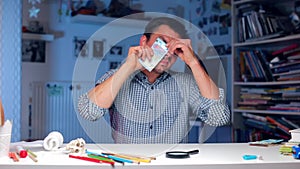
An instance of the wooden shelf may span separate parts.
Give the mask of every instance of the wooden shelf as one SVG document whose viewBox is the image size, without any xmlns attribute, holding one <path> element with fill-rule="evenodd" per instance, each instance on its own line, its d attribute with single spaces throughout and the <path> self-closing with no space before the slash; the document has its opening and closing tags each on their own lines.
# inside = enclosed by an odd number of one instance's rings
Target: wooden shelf
<svg viewBox="0 0 300 169">
<path fill-rule="evenodd" d="M 255 110 L 239 109 L 234 109 L 235 112 L 243 113 L 244 112 L 252 113 L 261 114 L 271 114 L 284 115 L 282 114 L 287 115 L 300 115 L 300 112 L 292 111 L 282 111 L 266 110 Z"/>
<path fill-rule="evenodd" d="M 101 24 L 109 24 L 113 26 L 117 26 L 116 25 L 120 26 L 137 27 L 143 27 L 149 22 L 146 20 L 131 19 L 125 18 L 115 18 L 98 15 L 99 16 L 89 15 L 83 15 L 79 14 L 75 16 L 74 15 L 71 19 L 71 22 L 75 23 L 94 24 L 98 25 Z"/>
<path fill-rule="evenodd" d="M 254 86 L 258 85 L 263 86 L 267 86 L 282 85 L 296 84 L 300 84 L 300 81 L 276 81 L 272 82 L 234 82 L 234 85 L 245 86 Z"/>
<path fill-rule="evenodd" d="M 29 33 L 22 33 L 22 39 L 33 40 L 49 41 L 53 41 L 54 39 L 54 35 L 52 34 L 45 34 Z"/>
<path fill-rule="evenodd" d="M 295 35 L 290 35 L 282 37 L 271 39 L 264 40 L 258 41 L 248 42 L 234 43 L 233 46 L 236 47 L 250 46 L 255 45 L 266 44 L 275 43 L 287 41 L 299 39 L 300 38 L 300 34 L 293 34 Z"/>
</svg>

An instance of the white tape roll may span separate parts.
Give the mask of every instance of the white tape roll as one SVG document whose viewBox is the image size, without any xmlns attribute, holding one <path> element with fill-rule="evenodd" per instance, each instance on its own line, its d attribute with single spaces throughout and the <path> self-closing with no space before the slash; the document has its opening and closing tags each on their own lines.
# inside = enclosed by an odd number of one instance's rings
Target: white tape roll
<svg viewBox="0 0 300 169">
<path fill-rule="evenodd" d="M 61 133 L 57 131 L 52 131 L 52 133 L 51 131 L 45 139 L 44 138 L 43 146 L 45 150 L 56 150 L 63 145 L 63 137 Z"/>
</svg>

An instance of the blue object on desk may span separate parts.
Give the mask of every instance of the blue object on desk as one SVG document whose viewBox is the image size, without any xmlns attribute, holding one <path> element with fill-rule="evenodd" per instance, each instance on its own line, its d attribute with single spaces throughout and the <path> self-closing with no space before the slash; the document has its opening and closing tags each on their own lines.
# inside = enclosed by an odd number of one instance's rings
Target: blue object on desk
<svg viewBox="0 0 300 169">
<path fill-rule="evenodd" d="M 243 155 L 243 159 L 246 160 L 252 160 L 257 159 L 257 155 Z"/>
<path fill-rule="evenodd" d="M 292 149 L 292 154 L 295 159 L 300 159 L 300 144 L 297 146 L 293 146 Z"/>
</svg>

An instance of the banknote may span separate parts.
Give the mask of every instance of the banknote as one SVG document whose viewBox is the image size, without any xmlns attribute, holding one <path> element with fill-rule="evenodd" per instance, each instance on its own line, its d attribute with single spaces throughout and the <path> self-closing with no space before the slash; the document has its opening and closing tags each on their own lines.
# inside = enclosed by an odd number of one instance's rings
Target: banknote
<svg viewBox="0 0 300 169">
<path fill-rule="evenodd" d="M 146 69 L 151 72 L 154 68 L 161 60 L 166 54 L 167 54 L 168 50 L 166 46 L 166 44 L 161 38 L 157 38 L 155 42 L 153 44 L 151 48 L 153 49 L 154 54 L 150 61 L 147 59 L 143 60 L 139 59 L 139 61 L 143 66 Z"/>
</svg>

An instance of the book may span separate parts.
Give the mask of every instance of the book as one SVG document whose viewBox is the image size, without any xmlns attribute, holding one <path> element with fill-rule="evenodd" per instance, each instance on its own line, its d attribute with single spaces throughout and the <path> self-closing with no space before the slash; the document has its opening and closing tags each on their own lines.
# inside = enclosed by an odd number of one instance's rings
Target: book
<svg viewBox="0 0 300 169">
<path fill-rule="evenodd" d="M 285 67 L 297 64 L 300 64 L 300 60 L 292 60 L 294 61 L 289 61 L 279 64 L 275 65 L 269 68 L 273 69 L 278 68 Z M 299 57 L 300 59 L 300 54 Z"/>
<path fill-rule="evenodd" d="M 260 121 L 265 122 L 267 122 L 267 119 L 263 116 L 253 114 L 249 113 L 247 113 L 243 112 L 242 115 L 243 117 L 250 118 Z"/>
<path fill-rule="evenodd" d="M 291 70 L 291 71 L 279 73 L 273 73 L 273 76 L 277 76 L 286 75 L 299 74 L 300 74 L 300 70 Z"/>
<path fill-rule="evenodd" d="M 273 68 L 274 74 L 277 73 L 289 72 L 294 71 L 300 70 L 300 64 L 295 64 L 297 63 L 293 64 L 287 65 L 283 67 L 279 67 L 274 69 Z"/>
<path fill-rule="evenodd" d="M 276 126 L 267 122 L 265 122 L 253 119 L 246 119 L 244 122 L 245 125 L 251 127 L 263 130 L 269 132 L 276 132 Z"/>
<path fill-rule="evenodd" d="M 298 60 L 299 62 L 300 58 L 300 53 L 296 53 L 298 54 L 292 55 L 287 57 L 288 60 Z"/>
<path fill-rule="evenodd" d="M 271 123 L 272 124 L 276 125 L 280 130 L 289 135 L 290 135 L 290 129 L 274 119 L 274 118 L 270 116 L 266 116 L 267 121 Z"/>
<path fill-rule="evenodd" d="M 264 73 L 266 81 L 273 81 L 275 80 L 272 74 L 273 74 L 271 68 L 270 69 L 270 64 L 268 60 L 267 59 L 267 55 L 265 51 L 261 50 L 256 50 L 254 51 L 256 55 L 259 60 L 260 63 L 262 67 L 262 71 L 264 71 Z"/>
<path fill-rule="evenodd" d="M 288 131 L 291 133 L 291 140 L 290 138 L 289 142 L 299 142 L 300 144 L 300 128 L 292 130 Z"/>
<path fill-rule="evenodd" d="M 300 126 L 289 120 L 284 117 L 281 117 L 281 119 L 290 125 L 294 127 L 292 128 L 300 128 Z"/>
<path fill-rule="evenodd" d="M 300 51 L 300 47 L 295 47 L 297 48 L 294 48 L 290 50 L 285 51 L 284 50 L 283 55 L 287 56 L 285 55 L 291 55 Z"/>
<path fill-rule="evenodd" d="M 277 50 L 273 51 L 272 54 L 273 56 L 281 54 L 285 52 L 289 51 L 298 47 L 298 44 L 294 43 L 292 44 Z"/>
<path fill-rule="evenodd" d="M 277 145 L 284 141 L 283 139 L 269 139 L 265 140 L 258 140 L 260 141 L 249 142 L 249 145 L 254 146 L 269 146 L 274 145 L 278 144 Z"/>
</svg>

